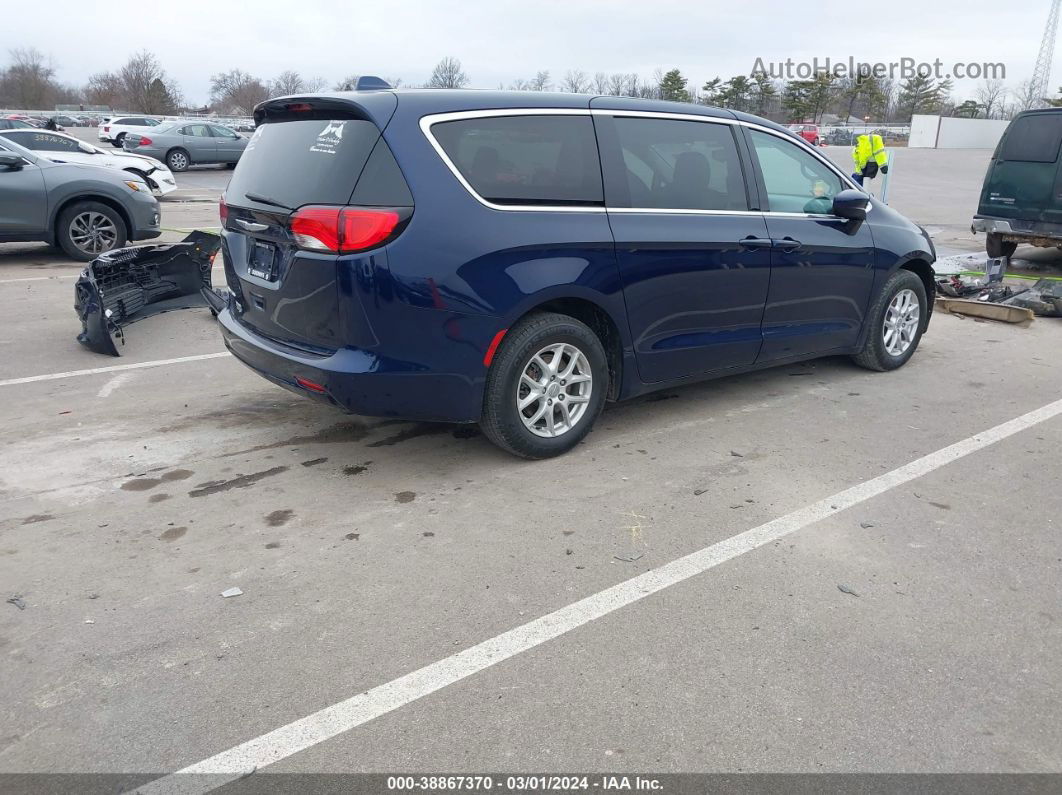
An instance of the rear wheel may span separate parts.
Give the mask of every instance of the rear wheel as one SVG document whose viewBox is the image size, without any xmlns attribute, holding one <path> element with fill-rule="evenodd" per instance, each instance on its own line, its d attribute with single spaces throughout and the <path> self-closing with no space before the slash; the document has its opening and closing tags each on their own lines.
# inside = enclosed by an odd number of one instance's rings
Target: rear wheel
<svg viewBox="0 0 1062 795">
<path fill-rule="evenodd" d="M 989 257 L 994 258 L 1012 256 L 1016 250 L 1017 243 L 1012 241 L 1004 241 L 1001 235 L 996 233 L 988 233 L 986 240 L 986 251 Z"/>
<path fill-rule="evenodd" d="M 116 211 L 107 205 L 98 202 L 86 201 L 76 203 L 67 208 L 60 214 L 57 225 L 57 240 L 64 251 L 72 258 L 82 261 L 88 261 L 106 252 L 124 245 L 127 241 L 127 230 L 124 221 Z"/>
<path fill-rule="evenodd" d="M 855 362 L 865 368 L 878 371 L 885 371 L 899 368 L 911 358 L 919 344 L 928 310 L 925 288 L 920 278 L 913 271 L 899 270 L 890 277 L 867 316 L 870 326 L 862 351 L 853 357 Z"/>
<path fill-rule="evenodd" d="M 113 139 L 112 144 L 115 148 L 122 148 L 123 146 L 126 133 L 122 132 L 124 133 L 120 133 Z"/>
<path fill-rule="evenodd" d="M 608 385 L 608 368 L 604 348 L 595 333 L 583 323 L 569 316 L 552 313 L 540 313 L 528 317 L 509 330 L 497 352 L 487 376 L 481 426 L 486 436 L 500 447 L 520 457 L 538 459 L 560 455 L 577 445 L 590 431 L 604 404 Z"/>
<path fill-rule="evenodd" d="M 167 155 L 166 162 L 171 171 L 176 172 L 182 172 L 187 170 L 190 164 L 190 159 L 188 153 L 182 149 L 178 148 L 170 151 Z"/>
</svg>

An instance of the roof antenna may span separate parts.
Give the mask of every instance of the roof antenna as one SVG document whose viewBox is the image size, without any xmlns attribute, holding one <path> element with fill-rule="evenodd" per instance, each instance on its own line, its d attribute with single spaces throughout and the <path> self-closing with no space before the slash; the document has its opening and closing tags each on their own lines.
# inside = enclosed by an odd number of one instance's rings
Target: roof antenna
<svg viewBox="0 0 1062 795">
<path fill-rule="evenodd" d="M 368 75 L 359 76 L 354 86 L 354 90 L 358 91 L 379 90 L 389 90 L 394 87 L 380 77 Z"/>
</svg>

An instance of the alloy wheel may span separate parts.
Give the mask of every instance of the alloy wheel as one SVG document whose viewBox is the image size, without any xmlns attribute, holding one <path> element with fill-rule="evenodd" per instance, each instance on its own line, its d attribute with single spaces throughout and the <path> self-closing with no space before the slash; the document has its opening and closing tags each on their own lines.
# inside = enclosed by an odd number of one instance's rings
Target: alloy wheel
<svg viewBox="0 0 1062 795">
<path fill-rule="evenodd" d="M 892 298 L 886 311 L 883 326 L 883 340 L 886 351 L 894 357 L 901 356 L 910 348 L 916 337 L 920 319 L 920 305 L 917 297 L 911 289 L 903 289 Z"/>
<path fill-rule="evenodd" d="M 526 428 L 537 436 L 551 438 L 562 436 L 578 424 L 586 414 L 593 386 L 592 372 L 587 357 L 579 348 L 569 343 L 553 343 L 543 348 L 532 356 L 520 373 L 516 394 L 517 410 Z"/>
<path fill-rule="evenodd" d="M 99 254 L 114 248 L 118 239 L 118 231 L 112 219 L 102 213 L 95 211 L 86 211 L 74 216 L 69 225 L 69 236 L 74 245 L 79 249 L 89 254 Z"/>
</svg>

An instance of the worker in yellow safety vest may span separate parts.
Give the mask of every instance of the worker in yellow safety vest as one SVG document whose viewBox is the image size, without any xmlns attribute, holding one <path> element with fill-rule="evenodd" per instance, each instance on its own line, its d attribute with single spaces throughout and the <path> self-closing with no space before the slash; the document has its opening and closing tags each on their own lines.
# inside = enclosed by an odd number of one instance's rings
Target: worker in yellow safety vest
<svg viewBox="0 0 1062 795">
<path fill-rule="evenodd" d="M 877 176 L 879 169 L 883 174 L 888 173 L 888 156 L 882 138 L 879 134 L 864 134 L 858 136 L 852 154 L 856 170 L 852 175 L 853 179 L 862 186 L 865 179 L 872 179 Z"/>
</svg>

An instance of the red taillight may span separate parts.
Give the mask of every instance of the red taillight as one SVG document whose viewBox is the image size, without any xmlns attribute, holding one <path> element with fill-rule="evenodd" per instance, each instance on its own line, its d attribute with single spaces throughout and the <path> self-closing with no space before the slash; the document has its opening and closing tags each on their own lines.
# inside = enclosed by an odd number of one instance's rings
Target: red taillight
<svg viewBox="0 0 1062 795">
<path fill-rule="evenodd" d="M 313 109 L 312 105 L 305 103 L 289 103 L 284 106 L 286 111 L 293 112 L 309 112 Z"/>
<path fill-rule="evenodd" d="M 360 251 L 381 243 L 391 235 L 401 219 L 395 210 L 322 206 L 307 206 L 296 211 L 291 221 L 291 230 L 296 242 L 301 248 L 335 253 Z"/>
<path fill-rule="evenodd" d="M 228 208 L 226 203 L 224 194 L 221 195 L 219 202 L 219 212 L 220 220 L 223 227 L 226 222 L 228 214 Z"/>
<path fill-rule="evenodd" d="M 104 133 L 109 132 L 110 128 L 110 126 L 109 125 L 105 125 L 103 128 Z"/>
<path fill-rule="evenodd" d="M 297 376 L 296 375 L 295 380 L 298 385 L 310 391 L 322 394 L 326 393 L 326 388 L 322 385 L 304 378 Z"/>
<path fill-rule="evenodd" d="M 131 139 L 135 145 L 140 146 L 147 146 L 152 144 L 152 139 L 142 136 L 138 138 Z"/>
</svg>

